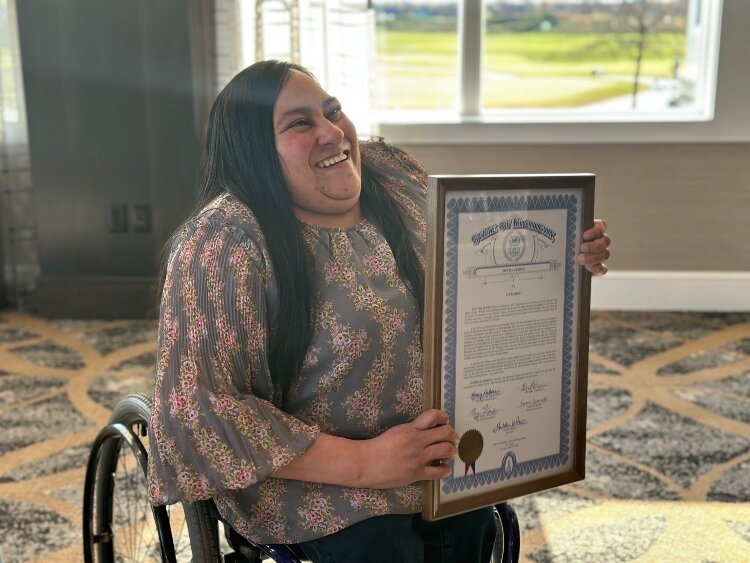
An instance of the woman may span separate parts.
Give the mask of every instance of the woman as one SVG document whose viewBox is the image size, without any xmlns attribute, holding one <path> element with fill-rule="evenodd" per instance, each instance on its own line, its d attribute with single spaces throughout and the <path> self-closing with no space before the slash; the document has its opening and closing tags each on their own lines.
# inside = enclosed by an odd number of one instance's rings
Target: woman
<svg viewBox="0 0 750 563">
<path fill-rule="evenodd" d="M 426 173 L 413 158 L 382 143 L 358 143 L 354 127 L 335 98 L 328 95 L 304 67 L 266 60 L 241 71 L 218 96 L 210 113 L 202 171 L 204 206 L 175 234 L 164 280 L 149 470 L 152 503 L 159 504 L 213 498 L 222 516 L 243 536 L 260 543 L 299 543 L 313 561 L 488 561 L 495 532 L 490 508 L 433 523 L 420 521 L 420 481 L 448 476 L 458 437 L 443 411 L 422 411 L 421 334 Z M 579 261 L 596 274 L 603 273 L 609 240 L 600 221 L 588 232 Z"/>
</svg>

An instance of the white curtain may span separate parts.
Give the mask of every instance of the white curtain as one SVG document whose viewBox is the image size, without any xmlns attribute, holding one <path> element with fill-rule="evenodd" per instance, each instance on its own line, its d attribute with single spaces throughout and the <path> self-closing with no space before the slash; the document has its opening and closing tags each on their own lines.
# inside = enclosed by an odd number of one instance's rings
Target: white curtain
<svg viewBox="0 0 750 563">
<path fill-rule="evenodd" d="M 360 135 L 365 137 L 377 135 L 377 129 L 371 119 L 370 111 L 373 87 L 371 79 L 375 53 L 375 24 L 374 13 L 368 0 L 217 0 L 216 8 L 218 65 L 220 82 L 225 83 L 234 73 L 258 60 L 272 58 L 297 62 L 309 68 L 318 78 L 325 89 L 340 99 L 345 111 L 354 122 Z"/>
</svg>

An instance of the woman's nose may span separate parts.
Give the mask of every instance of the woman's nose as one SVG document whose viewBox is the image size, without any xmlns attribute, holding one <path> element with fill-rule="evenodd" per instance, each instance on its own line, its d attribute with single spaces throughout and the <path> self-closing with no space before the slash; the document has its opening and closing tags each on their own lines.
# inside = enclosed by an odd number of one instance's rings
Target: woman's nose
<svg viewBox="0 0 750 563">
<path fill-rule="evenodd" d="M 331 121 L 325 120 L 320 129 L 319 139 L 319 143 L 323 145 L 332 144 L 338 144 L 344 139 L 344 131 Z"/>
</svg>

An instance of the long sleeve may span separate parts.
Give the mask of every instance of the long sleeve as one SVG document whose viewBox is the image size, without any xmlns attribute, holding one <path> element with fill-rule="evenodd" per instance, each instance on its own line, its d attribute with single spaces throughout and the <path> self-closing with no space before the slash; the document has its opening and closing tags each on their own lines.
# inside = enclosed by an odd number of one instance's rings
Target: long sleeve
<svg viewBox="0 0 750 563">
<path fill-rule="evenodd" d="M 267 262 L 257 242 L 239 227 L 224 222 L 215 216 L 199 216 L 183 230 L 174 243 L 169 259 L 162 299 L 154 401 L 151 425 L 149 468 L 150 499 L 154 505 L 205 499 L 230 490 L 243 489 L 262 481 L 311 446 L 320 429 L 284 412 L 272 404 L 273 389 L 267 361 L 268 329 Z"/>
</svg>

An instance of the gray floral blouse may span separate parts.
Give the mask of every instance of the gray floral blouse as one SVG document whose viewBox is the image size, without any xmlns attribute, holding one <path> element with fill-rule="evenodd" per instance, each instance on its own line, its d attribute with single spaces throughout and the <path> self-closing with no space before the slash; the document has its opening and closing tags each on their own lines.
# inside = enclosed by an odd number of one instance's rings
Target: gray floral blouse
<svg viewBox="0 0 750 563">
<path fill-rule="evenodd" d="M 381 232 L 367 219 L 348 229 L 302 226 L 304 239 L 315 260 L 317 298 L 313 340 L 301 371 L 284 397 L 275 396 L 267 362 L 269 322 L 277 308 L 275 280 L 262 233 L 251 211 L 229 194 L 218 198 L 184 226 L 173 243 L 162 300 L 156 381 L 150 443 L 149 470 L 150 500 L 156 505 L 213 498 L 221 514 L 245 537 L 260 543 L 297 543 L 327 535 L 375 515 L 421 511 L 421 487 L 417 484 L 385 490 L 363 489 L 273 478 L 273 472 L 307 450 L 320 431 L 353 439 L 368 439 L 395 425 L 413 420 L 422 410 L 422 352 L 418 305 L 399 277 L 393 255 Z M 387 187 L 402 206 L 419 257 L 424 255 L 426 173 L 414 159 L 395 148 L 377 142 L 361 144 L 362 157 L 379 166 L 389 177 Z"/>
</svg>

